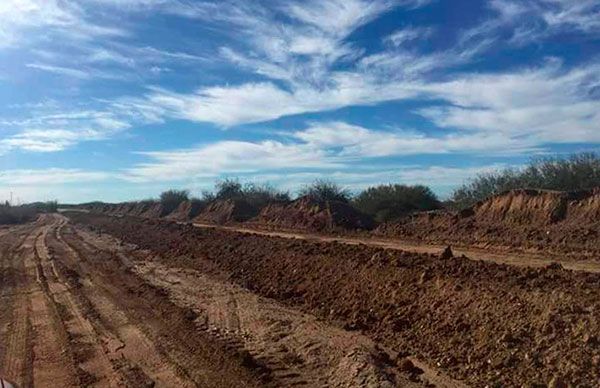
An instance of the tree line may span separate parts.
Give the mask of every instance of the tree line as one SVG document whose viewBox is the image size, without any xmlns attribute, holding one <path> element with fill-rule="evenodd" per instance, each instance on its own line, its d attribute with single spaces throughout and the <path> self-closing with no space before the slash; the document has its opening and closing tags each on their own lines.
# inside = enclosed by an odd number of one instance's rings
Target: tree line
<svg viewBox="0 0 600 388">
<path fill-rule="evenodd" d="M 508 168 L 479 175 L 466 182 L 456 189 L 446 201 L 441 201 L 429 187 L 422 185 L 388 184 L 373 186 L 354 194 L 349 190 L 330 180 L 319 179 L 299 190 L 298 197 L 308 197 L 317 201 L 335 201 L 347 203 L 363 213 L 371 216 L 378 222 L 392 221 L 414 212 L 435 210 L 444 208 L 455 209 L 466 208 L 493 195 L 509 190 L 523 188 L 568 191 L 583 190 L 600 186 L 600 158 L 597 153 L 588 152 L 562 157 L 558 156 L 532 159 L 522 168 Z M 272 202 L 288 202 L 292 200 L 291 194 L 267 184 L 241 183 L 236 179 L 224 179 L 216 183 L 214 190 L 202 192 L 200 197 L 191 197 L 189 190 L 168 190 L 161 194 L 160 201 L 167 211 L 173 210 L 183 201 L 195 201 L 200 207 L 217 200 L 242 200 L 257 208 L 261 208 Z"/>
</svg>

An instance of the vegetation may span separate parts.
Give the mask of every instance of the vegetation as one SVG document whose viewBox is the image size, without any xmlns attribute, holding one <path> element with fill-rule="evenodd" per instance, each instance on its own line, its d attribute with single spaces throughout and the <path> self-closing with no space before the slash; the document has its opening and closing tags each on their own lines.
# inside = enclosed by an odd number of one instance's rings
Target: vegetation
<svg viewBox="0 0 600 388">
<path fill-rule="evenodd" d="M 161 193 L 160 198 L 160 202 L 163 207 L 163 212 L 169 213 L 176 209 L 182 202 L 189 200 L 189 190 L 178 190 L 172 189 Z"/>
<path fill-rule="evenodd" d="M 350 202 L 351 194 L 348 190 L 329 180 L 317 179 L 313 183 L 302 188 L 299 192 L 299 196 L 306 196 L 318 201 L 338 201 L 347 203 Z"/>
<path fill-rule="evenodd" d="M 33 203 L 29 205 L 25 205 L 23 206 L 33 207 L 36 211 L 41 212 L 50 213 L 57 212 L 58 210 L 58 203 L 55 199 L 54 201 L 40 202 Z"/>
<path fill-rule="evenodd" d="M 410 186 L 398 184 L 389 184 L 369 188 L 363 191 L 353 199 L 353 205 L 362 212 L 371 216 L 378 222 L 385 222 L 394 220 L 413 212 L 439 209 L 441 205 L 436 195 L 432 192 L 430 188 L 422 185 Z"/>
<path fill-rule="evenodd" d="M 236 179 L 225 179 L 216 183 L 214 192 L 203 192 L 202 201 L 210 202 L 216 200 L 242 200 L 257 208 L 261 208 L 272 202 L 283 202 L 290 201 L 290 196 L 288 192 L 281 191 L 268 184 L 256 184 L 252 183 L 242 184 Z"/>
<path fill-rule="evenodd" d="M 600 156 L 596 153 L 578 153 L 565 158 L 555 157 L 532 159 L 527 166 L 521 169 L 509 169 L 480 175 L 473 179 L 456 190 L 453 194 L 451 200 L 452 205 L 458 208 L 464 208 L 470 206 L 495 194 L 514 189 L 527 188 L 567 191 L 582 190 L 600 186 Z"/>
<path fill-rule="evenodd" d="M 0 205 L 0 224 L 16 224 L 28 222 L 33 220 L 37 213 L 36 209 L 31 206 L 11 206 L 7 204 L 2 204 L 4 205 Z"/>
</svg>

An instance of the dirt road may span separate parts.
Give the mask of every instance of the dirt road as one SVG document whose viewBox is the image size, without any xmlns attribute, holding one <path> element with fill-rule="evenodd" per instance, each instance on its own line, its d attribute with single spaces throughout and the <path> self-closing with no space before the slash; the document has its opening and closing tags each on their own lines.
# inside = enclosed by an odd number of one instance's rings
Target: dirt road
<svg viewBox="0 0 600 388">
<path fill-rule="evenodd" d="M 404 241 L 397 239 L 365 237 L 331 236 L 306 232 L 270 231 L 239 226 L 223 226 L 211 224 L 193 223 L 194 226 L 202 228 L 214 228 L 242 233 L 311 241 L 330 242 L 336 242 L 351 245 L 362 245 L 420 253 L 433 254 L 440 253 L 447 246 L 418 242 Z M 457 255 L 463 255 L 473 260 L 480 260 L 525 267 L 539 268 L 547 266 L 552 263 L 559 263 L 565 268 L 580 271 L 600 273 L 600 260 L 592 260 L 586 259 L 574 260 L 563 255 L 544 253 L 510 251 L 491 247 L 481 248 L 462 246 L 453 246 L 452 250 Z"/>
<path fill-rule="evenodd" d="M 166 266 L 146 251 L 138 250 L 107 235 L 76 228 L 61 215 L 45 215 L 34 224 L 3 229 L 0 240 L 0 376 L 13 381 L 21 387 L 77 386 L 184 387 L 321 386 L 351 387 L 422 386 L 426 380 L 442 387 L 461 385 L 423 364 L 421 370 L 398 366 L 391 353 L 358 332 L 349 332 L 322 322 L 311 316 L 257 295 L 228 281 L 226 276 L 207 262 L 201 269 L 188 269 Z"/>
</svg>

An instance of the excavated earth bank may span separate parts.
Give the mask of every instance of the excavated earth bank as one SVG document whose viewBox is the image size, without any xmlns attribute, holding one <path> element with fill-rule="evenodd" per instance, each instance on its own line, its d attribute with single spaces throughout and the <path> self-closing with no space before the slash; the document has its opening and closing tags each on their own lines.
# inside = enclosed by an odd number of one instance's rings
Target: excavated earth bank
<svg viewBox="0 0 600 388">
<path fill-rule="evenodd" d="M 374 221 L 369 217 L 360 213 L 347 203 L 332 201 L 317 201 L 307 197 L 303 197 L 290 203 L 276 204 L 271 204 L 262 209 L 260 213 L 252 222 L 258 226 L 285 229 L 332 232 L 338 230 L 370 230 L 375 226 Z"/>
<path fill-rule="evenodd" d="M 460 212 L 450 212 L 440 211 L 416 214 L 396 222 L 380 225 L 373 234 L 387 237 L 409 239 L 433 243 L 504 247 L 535 251 L 557 252 L 572 256 L 600 257 L 600 188 L 578 192 L 561 192 L 530 190 L 515 190 L 495 196 Z"/>
<path fill-rule="evenodd" d="M 386 250 L 370 247 L 284 239 L 200 228 L 151 219 L 117 218 L 102 215 L 73 213 L 68 216 L 75 222 L 100 230 L 159 255 L 166 266 L 195 269 L 208 260 L 230 275 L 231 280 L 254 292 L 303 309 L 349 330 L 359 330 L 402 356 L 415 355 L 435 365 L 454 377 L 475 386 L 522 386 L 529 387 L 560 386 L 596 387 L 600 378 L 600 275 L 564 270 L 558 264 L 539 269 L 514 267 L 464 259 Z"/>
</svg>

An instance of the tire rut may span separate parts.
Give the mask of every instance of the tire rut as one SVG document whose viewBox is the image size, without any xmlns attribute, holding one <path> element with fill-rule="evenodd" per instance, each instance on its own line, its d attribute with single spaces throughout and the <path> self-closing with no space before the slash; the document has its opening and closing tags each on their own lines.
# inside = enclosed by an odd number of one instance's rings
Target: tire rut
<svg viewBox="0 0 600 388">
<path fill-rule="evenodd" d="M 126 359 L 131 360 L 146 374 L 160 385 L 179 386 L 235 386 L 233 381 L 218 381 L 211 375 L 216 372 L 208 372 L 198 354 L 199 347 L 203 347 L 201 338 L 183 337 L 177 331 L 178 321 L 170 322 L 176 327 L 167 329 L 161 321 L 167 317 L 160 317 L 162 309 L 173 310 L 162 302 L 155 306 L 150 305 L 149 301 L 164 299 L 159 292 L 143 282 L 126 267 L 118 256 L 102 251 L 80 239 L 76 232 L 70 228 L 65 227 L 56 233 L 57 243 L 61 244 L 70 257 L 69 262 L 76 262 L 82 273 L 90 279 L 81 278 L 81 290 L 95 308 L 101 321 L 114 330 L 122 344 L 120 351 Z M 182 314 L 185 326 L 196 325 Z M 248 377 L 242 377 L 245 381 L 242 385 L 254 385 Z M 255 362 L 248 358 L 247 362 L 251 365 Z M 149 294 L 143 297 L 140 293 Z M 93 288 L 85 286 L 93 284 Z"/>
</svg>

